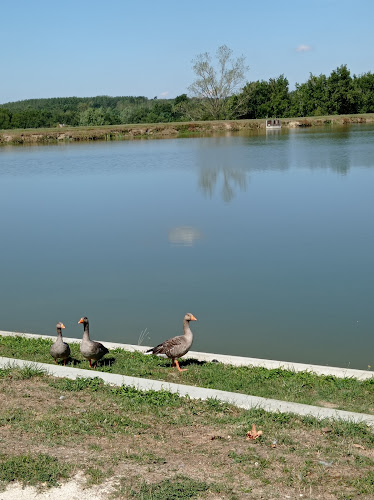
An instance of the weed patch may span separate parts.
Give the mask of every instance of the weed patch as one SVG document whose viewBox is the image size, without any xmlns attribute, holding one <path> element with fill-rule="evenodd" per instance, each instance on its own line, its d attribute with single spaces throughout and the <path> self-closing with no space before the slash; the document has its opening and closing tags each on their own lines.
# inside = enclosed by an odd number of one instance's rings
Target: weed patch
<svg viewBox="0 0 374 500">
<path fill-rule="evenodd" d="M 45 454 L 41 454 L 33 456 L 28 454 L 26 455 L 21 455 L 8 457 L 0 456 L 0 481 L 5 484 L 14 481 L 18 481 L 25 485 L 37 485 L 44 484 L 50 487 L 57 486 L 59 480 L 68 478 L 71 472 L 72 467 L 66 463 L 62 464 L 55 458 Z"/>
<path fill-rule="evenodd" d="M 163 500 L 167 499 L 172 500 L 185 500 L 193 498 L 209 490 L 209 486 L 206 482 L 194 480 L 190 478 L 182 476 L 178 476 L 172 479 L 167 479 L 155 484 L 150 484 L 143 482 L 139 490 L 135 491 L 132 489 L 130 493 L 132 497 L 144 500 Z"/>
</svg>

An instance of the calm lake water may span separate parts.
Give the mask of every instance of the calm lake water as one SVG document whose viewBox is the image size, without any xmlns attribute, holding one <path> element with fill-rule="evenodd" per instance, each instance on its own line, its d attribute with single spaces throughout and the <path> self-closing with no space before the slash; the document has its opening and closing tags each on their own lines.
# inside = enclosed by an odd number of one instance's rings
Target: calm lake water
<svg viewBox="0 0 374 500">
<path fill-rule="evenodd" d="M 1 242 L 0 329 L 54 335 L 57 321 L 64 321 L 66 337 L 81 337 L 83 328 L 76 323 L 85 314 L 90 320 L 91 338 L 137 344 L 141 332 L 145 333 L 144 345 L 152 345 L 181 332 L 184 313 L 191 312 L 196 316 L 194 350 L 367 369 L 374 361 L 374 126 L 362 125 L 337 129 L 289 130 L 263 135 L 235 135 L 219 137 L 0 148 L 0 212 Z"/>
</svg>

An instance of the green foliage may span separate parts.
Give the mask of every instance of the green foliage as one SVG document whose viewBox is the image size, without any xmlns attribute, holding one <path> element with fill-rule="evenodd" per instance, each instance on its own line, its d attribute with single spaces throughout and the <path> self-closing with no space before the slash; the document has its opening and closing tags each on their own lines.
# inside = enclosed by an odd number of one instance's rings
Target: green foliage
<svg viewBox="0 0 374 500">
<path fill-rule="evenodd" d="M 107 108 L 99 107 L 101 108 L 94 108 L 90 107 L 85 110 L 79 113 L 79 126 L 98 126 L 105 125 L 120 124 L 120 115 L 118 111 Z"/>
<path fill-rule="evenodd" d="M 210 489 L 208 484 L 206 482 L 194 480 L 184 476 L 177 476 L 172 479 L 167 479 L 155 484 L 143 482 L 139 491 L 132 490 L 130 494 L 133 497 L 144 500 L 166 500 L 164 499 L 173 500 L 185 500 L 199 496 L 202 493 L 206 492 Z"/>
<path fill-rule="evenodd" d="M 106 478 L 108 474 L 111 475 L 113 474 L 113 471 L 104 471 L 98 467 L 88 467 L 85 472 L 89 476 L 88 483 L 89 486 L 95 484 L 101 484 Z"/>
<path fill-rule="evenodd" d="M 7 109 L 4 109 L 0 108 L 0 130 L 3 129 L 7 129 L 11 128 L 11 120 L 12 116 L 11 112 Z"/>
<path fill-rule="evenodd" d="M 43 483 L 50 487 L 58 485 L 58 480 L 68 477 L 71 471 L 71 467 L 67 464 L 62 464 L 55 458 L 45 454 L 41 454 L 34 456 L 28 455 L 20 455 L 7 458 L 4 456 L 0 456 L 0 481 L 7 483 L 15 481 L 20 481 L 24 485 L 36 485 Z"/>
<path fill-rule="evenodd" d="M 103 380 L 97 377 L 93 378 L 87 378 L 79 377 L 75 380 L 65 379 L 56 379 L 52 381 L 50 385 L 62 391 L 73 392 L 78 392 L 83 390 L 88 389 L 93 392 L 97 392 L 97 391 L 105 386 L 105 384 Z"/>
<path fill-rule="evenodd" d="M 201 54 L 194 60 L 194 70 L 198 78 L 190 87 L 193 97 L 182 94 L 173 99 L 151 99 L 141 96 L 101 96 L 81 98 L 77 97 L 23 100 L 0 105 L 0 130 L 55 127 L 59 125 L 72 126 L 95 126 L 142 123 L 165 123 L 169 122 L 220 119 L 256 119 L 270 117 L 317 116 L 340 114 L 374 113 L 374 74 L 370 72 L 358 76 L 352 75 L 346 65 L 342 65 L 331 72 L 329 76 L 311 74 L 305 83 L 296 83 L 296 89 L 290 92 L 287 78 L 283 75 L 267 80 L 247 82 L 241 91 L 237 88 L 244 76 L 246 68 L 242 57 L 231 61 L 231 50 L 223 45 L 217 52 L 217 68 L 211 61 L 209 54 Z M 221 64 L 223 73 L 217 71 Z"/>
<path fill-rule="evenodd" d="M 18 380 L 25 380 L 30 379 L 34 377 L 40 377 L 46 374 L 43 369 L 35 368 L 30 366 L 26 366 L 22 368 L 0 368 L 0 378 L 10 378 Z"/>
<path fill-rule="evenodd" d="M 66 98 L 34 99 L 9 103 L 0 106 L 0 129 L 16 129 L 56 127 L 60 124 L 66 126 L 97 126 L 123 124 L 168 122 L 175 121 L 182 118 L 180 104 L 184 102 L 183 94 L 175 103 L 171 100 L 150 100 L 144 97 L 118 97 L 100 96 L 89 98 Z"/>
<path fill-rule="evenodd" d="M 357 477 L 353 479 L 352 480 L 352 485 L 356 490 L 358 495 L 374 495 L 374 472 L 372 471 L 371 471 L 363 477 Z"/>
<path fill-rule="evenodd" d="M 356 108 L 354 100 L 353 89 L 353 84 L 350 72 L 344 64 L 335 70 L 333 70 L 330 76 L 327 80 L 327 94 L 329 105 L 330 114 L 339 114 L 354 113 Z"/>
<path fill-rule="evenodd" d="M 149 405 L 156 407 L 174 406 L 181 406 L 181 400 L 178 394 L 172 393 L 164 390 L 158 391 L 151 390 L 147 391 L 141 391 L 133 387 L 127 386 L 121 386 L 120 388 L 114 389 L 114 393 L 122 397 L 129 398 L 133 402 Z"/>
<path fill-rule="evenodd" d="M 328 114 L 327 77 L 324 75 L 315 76 L 311 73 L 307 82 L 302 84 L 296 84 L 296 91 L 291 94 L 292 108 L 290 113 L 294 116 L 319 116 Z"/>
<path fill-rule="evenodd" d="M 182 94 L 178 96 L 174 99 L 174 104 L 175 106 L 182 103 L 188 102 L 188 99 L 187 94 Z"/>
</svg>

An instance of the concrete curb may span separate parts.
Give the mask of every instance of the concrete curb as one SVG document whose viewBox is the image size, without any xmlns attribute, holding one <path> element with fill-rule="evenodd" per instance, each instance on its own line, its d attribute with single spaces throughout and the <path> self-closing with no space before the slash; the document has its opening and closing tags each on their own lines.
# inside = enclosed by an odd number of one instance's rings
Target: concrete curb
<svg viewBox="0 0 374 500">
<path fill-rule="evenodd" d="M 261 408 L 269 412 L 292 413 L 304 416 L 311 416 L 321 420 L 325 418 L 360 423 L 365 423 L 369 426 L 374 427 L 374 415 L 370 415 L 307 405 L 298 403 L 287 402 L 265 398 L 229 392 L 171 383 L 149 379 L 145 379 L 89 370 L 73 368 L 10 358 L 0 358 L 0 368 L 17 367 L 21 368 L 28 367 L 40 369 L 53 376 L 72 379 L 81 377 L 88 378 L 99 378 L 110 385 L 119 386 L 125 385 L 134 387 L 140 390 L 164 390 L 194 399 L 217 399 L 244 409 Z"/>
<path fill-rule="evenodd" d="M 236 366 L 246 366 L 263 367 L 269 369 L 275 369 L 280 368 L 296 372 L 308 371 L 320 375 L 329 375 L 341 378 L 355 378 L 358 380 L 365 380 L 374 377 L 374 371 L 370 371 L 308 364 L 283 361 L 254 358 L 190 351 L 184 357 L 184 359 L 196 359 L 200 361 L 215 361 Z M 131 352 L 135 351 L 144 352 L 150 347 L 127 344 L 107 342 L 108 341 L 100 341 L 109 349 L 120 348 Z M 51 339 L 55 340 L 56 336 L 51 336 L 16 332 L 0 331 L 0 336 L 21 336 L 27 338 L 38 338 Z M 82 339 L 64 337 L 66 342 L 76 343 L 80 343 Z"/>
</svg>

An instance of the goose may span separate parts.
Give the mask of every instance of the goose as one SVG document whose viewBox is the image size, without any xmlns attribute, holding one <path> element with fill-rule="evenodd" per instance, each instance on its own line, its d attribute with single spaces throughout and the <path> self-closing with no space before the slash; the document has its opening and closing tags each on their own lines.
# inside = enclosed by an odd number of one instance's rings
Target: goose
<svg viewBox="0 0 374 500">
<path fill-rule="evenodd" d="M 95 341 L 90 340 L 89 333 L 89 322 L 87 317 L 83 317 L 77 322 L 84 325 L 84 331 L 82 341 L 80 347 L 80 351 L 84 358 L 89 359 L 89 365 L 92 369 L 91 359 L 95 361 L 94 366 L 95 370 L 97 366 L 97 361 L 110 351 L 100 343 Z"/>
<path fill-rule="evenodd" d="M 59 358 L 64 360 L 64 364 L 66 367 L 66 361 L 70 355 L 70 349 L 69 344 L 63 341 L 62 336 L 62 329 L 65 329 L 64 323 L 60 322 L 56 324 L 57 335 L 57 339 L 52 345 L 50 349 L 50 354 L 54 359 L 56 365 Z"/>
<path fill-rule="evenodd" d="M 183 326 L 184 330 L 184 334 L 180 336 L 173 337 L 154 347 L 146 351 L 147 353 L 150 352 L 154 354 L 164 354 L 168 357 L 172 359 L 172 366 L 176 366 L 179 372 L 185 371 L 188 369 L 181 369 L 178 362 L 177 358 L 181 357 L 189 351 L 193 341 L 193 334 L 190 328 L 189 323 L 191 321 L 197 321 L 196 317 L 192 313 L 187 313 L 184 317 Z"/>
</svg>

